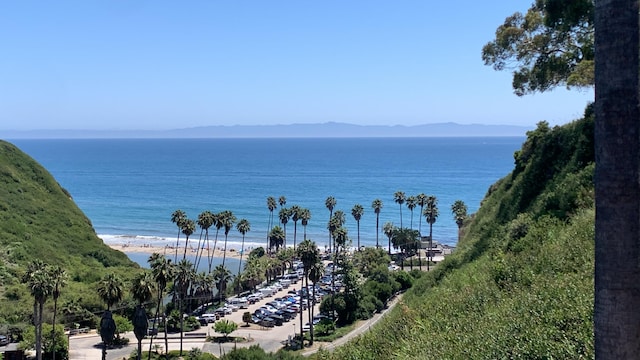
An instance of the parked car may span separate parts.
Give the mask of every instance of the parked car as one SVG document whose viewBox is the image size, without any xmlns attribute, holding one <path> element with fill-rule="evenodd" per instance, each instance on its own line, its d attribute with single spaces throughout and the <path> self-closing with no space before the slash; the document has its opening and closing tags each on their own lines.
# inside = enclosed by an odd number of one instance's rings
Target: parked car
<svg viewBox="0 0 640 360">
<path fill-rule="evenodd" d="M 0 335 L 0 346 L 4 346 L 8 344 L 10 342 L 8 337 L 4 335 Z"/>
</svg>

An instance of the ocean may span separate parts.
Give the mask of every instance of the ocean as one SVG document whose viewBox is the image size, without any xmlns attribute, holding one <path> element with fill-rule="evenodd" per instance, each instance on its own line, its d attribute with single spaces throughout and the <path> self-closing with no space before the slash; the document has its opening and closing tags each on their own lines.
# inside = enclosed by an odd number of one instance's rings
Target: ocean
<svg viewBox="0 0 640 360">
<path fill-rule="evenodd" d="M 455 247 L 457 240 L 457 227 L 451 213 L 451 204 L 458 199 L 466 203 L 471 214 L 477 210 L 490 185 L 508 174 L 513 168 L 513 153 L 521 147 L 524 137 L 469 138 L 425 138 L 209 139 L 137 139 L 9 140 L 45 167 L 70 194 L 92 223 L 99 236 L 107 243 L 175 245 L 178 228 L 170 221 L 172 212 L 180 208 L 194 221 L 202 211 L 231 210 L 238 219 L 247 218 L 252 228 L 246 235 L 247 247 L 265 246 L 267 239 L 269 213 L 266 203 L 267 196 L 286 197 L 286 208 L 294 205 L 309 208 L 312 216 L 307 229 L 307 237 L 315 241 L 321 248 L 328 245 L 329 237 L 326 228 L 329 216 L 324 200 L 330 195 L 337 199 L 336 209 L 346 213 L 346 226 L 354 247 L 357 242 L 357 225 L 351 214 L 351 207 L 360 203 L 365 210 L 360 223 L 360 245 L 376 246 L 376 218 L 370 204 L 377 198 L 382 200 L 379 241 L 381 245 L 388 243 L 381 229 L 387 221 L 399 227 L 401 210 L 403 226 L 421 230 L 428 235 L 428 228 L 417 206 L 412 216 L 408 208 L 394 203 L 394 193 L 399 190 L 411 195 L 422 193 L 437 196 L 440 215 L 433 227 L 434 240 Z M 229 247 L 240 249 L 241 235 L 234 229 L 229 236 Z M 293 244 L 294 222 L 287 223 L 287 244 Z M 297 223 L 297 243 L 303 239 L 303 227 Z M 200 229 L 190 239 L 198 239 Z"/>
</svg>

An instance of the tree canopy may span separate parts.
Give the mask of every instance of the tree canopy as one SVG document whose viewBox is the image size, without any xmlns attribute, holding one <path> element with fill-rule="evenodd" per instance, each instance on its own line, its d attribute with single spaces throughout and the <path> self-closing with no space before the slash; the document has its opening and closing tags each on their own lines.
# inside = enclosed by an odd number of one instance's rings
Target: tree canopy
<svg viewBox="0 0 640 360">
<path fill-rule="evenodd" d="M 518 11 L 505 19 L 504 23 L 497 28 L 495 39 L 484 46 L 482 50 L 482 58 L 485 64 L 499 71 L 513 69 L 513 79 L 512 84 L 515 94 L 519 96 L 537 92 L 544 92 L 563 85 L 569 88 L 593 87 L 594 81 L 594 0 L 536 0 L 524 15 Z"/>
</svg>

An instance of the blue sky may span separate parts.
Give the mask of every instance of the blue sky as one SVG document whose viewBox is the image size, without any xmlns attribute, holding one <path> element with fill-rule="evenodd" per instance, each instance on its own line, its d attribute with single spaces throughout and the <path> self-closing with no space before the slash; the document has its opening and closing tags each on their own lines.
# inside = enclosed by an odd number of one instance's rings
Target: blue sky
<svg viewBox="0 0 640 360">
<path fill-rule="evenodd" d="M 565 123 L 581 116 L 586 103 L 593 98 L 593 91 L 557 90 L 550 93 L 517 97 L 512 93 L 510 72 L 496 72 L 481 61 L 481 47 L 493 38 L 496 27 L 514 11 L 526 11 L 532 0 L 496 1 L 233 1 L 59 1 L 7 1 L 0 4 L 0 130 L 63 129 L 167 129 L 211 125 L 317 123 L 331 121 L 365 124 L 411 125 L 442 122 L 531 125 L 545 119 L 553 125 Z"/>
</svg>

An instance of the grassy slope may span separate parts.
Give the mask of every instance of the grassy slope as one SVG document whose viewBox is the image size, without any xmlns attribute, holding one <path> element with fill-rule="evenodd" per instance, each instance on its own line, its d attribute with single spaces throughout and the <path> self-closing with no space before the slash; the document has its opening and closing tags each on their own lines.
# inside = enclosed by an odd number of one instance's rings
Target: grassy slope
<svg viewBox="0 0 640 360">
<path fill-rule="evenodd" d="M 561 127 L 550 129 L 543 124 L 530 133 L 522 149 L 515 154 L 516 164 L 514 171 L 491 188 L 478 212 L 466 227 L 466 234 L 455 253 L 417 283 L 406 295 L 403 302 L 373 330 L 332 354 L 320 353 L 317 358 L 337 359 L 390 358 L 406 359 L 533 358 L 593 358 L 593 330 L 592 326 L 594 226 L 593 193 L 593 125 L 591 113 L 588 108 L 584 119 Z"/>
<path fill-rule="evenodd" d="M 0 141 L 0 297 L 4 306 L 0 306 L 13 316 L 16 309 L 24 310 L 32 302 L 25 287 L 19 282 L 28 261 L 38 258 L 50 264 L 60 264 L 70 275 L 70 284 L 63 292 L 62 297 L 82 298 L 97 305 L 92 284 L 106 273 L 108 269 L 118 272 L 123 272 L 129 267 L 139 267 L 130 261 L 124 253 L 110 249 L 96 235 L 89 220 L 74 203 L 70 196 L 45 169 L 10 143 Z M 4 310 L 0 310 L 0 320 L 8 314 Z"/>
</svg>

